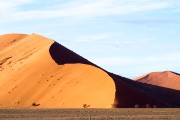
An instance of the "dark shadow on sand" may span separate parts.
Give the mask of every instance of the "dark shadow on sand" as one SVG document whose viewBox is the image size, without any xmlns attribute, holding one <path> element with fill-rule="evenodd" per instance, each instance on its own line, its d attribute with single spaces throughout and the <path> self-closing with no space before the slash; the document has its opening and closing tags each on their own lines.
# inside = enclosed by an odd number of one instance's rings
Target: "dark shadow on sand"
<svg viewBox="0 0 180 120">
<path fill-rule="evenodd" d="M 116 75 L 105 70 L 96 65 L 84 58 L 80 56 L 72 51 L 61 45 L 56 42 L 54 42 L 51 46 L 49 50 L 51 56 L 54 61 L 59 65 L 70 64 L 74 64 L 78 63 L 90 65 L 94 66 L 101 69 L 107 73 L 114 81 L 116 89 L 116 98 L 115 98 L 117 102 L 114 106 L 114 107 L 127 108 L 135 107 L 136 104 L 140 107 L 144 107 L 148 104 L 152 107 L 154 106 L 162 108 L 180 108 L 180 91 L 162 87 L 157 86 L 138 82 Z M 180 75 L 177 73 L 176 73 L 176 74 Z"/>
<path fill-rule="evenodd" d="M 175 72 L 171 71 L 173 73 L 179 76 L 180 76 L 180 74 Z"/>
<path fill-rule="evenodd" d="M 49 50 L 50 54 L 53 59 L 58 65 L 69 64 L 79 63 L 88 64 L 95 66 L 97 66 L 86 59 L 80 56 L 74 52 L 70 50 L 56 42 L 54 42 L 51 46 Z"/>
</svg>

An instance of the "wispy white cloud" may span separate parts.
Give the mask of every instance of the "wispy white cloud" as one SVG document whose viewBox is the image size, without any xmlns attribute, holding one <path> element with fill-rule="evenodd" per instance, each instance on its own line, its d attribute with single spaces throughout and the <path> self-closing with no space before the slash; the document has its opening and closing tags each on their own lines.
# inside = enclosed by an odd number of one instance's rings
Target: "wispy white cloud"
<svg viewBox="0 0 180 120">
<path fill-rule="evenodd" d="M 1 13 L 5 12 L 4 13 L 8 11 L 16 10 L 21 6 L 19 5 L 29 4 L 27 3 L 31 3 L 35 0 L 0 0 L 0 7 Z"/>
<path fill-rule="evenodd" d="M 122 76 L 133 78 L 146 74 L 150 72 L 157 71 L 162 71 L 169 70 L 177 72 L 179 72 L 180 66 L 180 62 L 179 64 L 180 58 L 180 52 L 176 52 L 176 53 L 163 54 L 148 56 L 135 57 L 131 56 L 121 56 L 113 57 L 115 56 L 109 57 L 111 56 L 105 57 L 97 57 L 93 59 L 89 59 L 94 63 L 111 72 L 118 74 Z"/>
<path fill-rule="evenodd" d="M 92 35 L 80 36 L 73 38 L 70 40 L 77 42 L 89 42 L 98 41 L 102 41 L 108 38 L 108 37 L 110 37 L 105 34 L 98 34 L 96 35 Z"/>
<path fill-rule="evenodd" d="M 165 63 L 165 64 L 169 64 L 173 63 L 179 65 L 180 65 L 179 60 L 180 62 L 180 52 L 176 52 L 178 53 L 173 53 L 157 55 L 151 56 L 135 57 L 107 57 L 97 58 L 91 59 L 91 61 L 99 65 L 104 66 L 131 66 L 144 65 L 148 65 L 157 64 L 161 65 Z"/>
<path fill-rule="evenodd" d="M 116 0 L 83 0 L 66 2 L 58 5 L 52 5 L 51 7 L 47 6 L 45 8 L 36 10 L 30 9 L 25 11 L 18 8 L 22 7 L 25 4 L 30 3 L 36 1 L 30 0 L 16 0 L 18 1 L 12 0 L 6 1 L 1 0 L 0 2 L 1 6 L 0 10 L 5 12 L 3 13 L 7 13 L 2 17 L 4 18 L 0 17 L 1 18 L 1 22 L 9 21 L 9 22 L 18 20 L 47 19 L 53 19 L 63 17 L 85 18 L 90 18 L 100 16 L 115 15 L 119 15 L 132 13 L 137 12 L 142 12 L 154 10 L 167 8 L 169 5 L 167 2 L 163 2 L 147 0 L 135 0 L 137 1 L 129 0 L 120 0 L 122 1 Z M 12 10 L 12 9 L 14 10 L 8 13 L 6 11 Z M 12 18 L 14 19 L 9 19 Z"/>
<path fill-rule="evenodd" d="M 180 24 L 180 19 L 150 19 L 152 20 L 148 19 L 143 19 L 145 20 L 139 19 L 135 19 L 137 20 L 119 20 L 118 22 L 122 23 L 139 24 L 137 25 L 142 24 Z"/>
</svg>

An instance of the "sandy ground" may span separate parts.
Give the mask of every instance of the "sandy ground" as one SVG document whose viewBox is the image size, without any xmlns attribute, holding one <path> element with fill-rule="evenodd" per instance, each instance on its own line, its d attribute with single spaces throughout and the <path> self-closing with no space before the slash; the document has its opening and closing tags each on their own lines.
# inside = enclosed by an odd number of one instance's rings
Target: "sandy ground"
<svg viewBox="0 0 180 120">
<path fill-rule="evenodd" d="M 0 119 L 3 120 L 20 120 L 24 119 L 29 120 L 35 120 L 33 119 L 40 120 L 71 120 L 75 119 L 87 120 L 95 119 L 102 120 L 106 119 L 107 120 L 113 119 L 134 120 L 146 119 L 147 120 L 160 120 L 158 119 L 164 120 L 171 119 L 175 120 L 179 120 L 180 118 L 180 109 L 0 109 Z"/>
</svg>

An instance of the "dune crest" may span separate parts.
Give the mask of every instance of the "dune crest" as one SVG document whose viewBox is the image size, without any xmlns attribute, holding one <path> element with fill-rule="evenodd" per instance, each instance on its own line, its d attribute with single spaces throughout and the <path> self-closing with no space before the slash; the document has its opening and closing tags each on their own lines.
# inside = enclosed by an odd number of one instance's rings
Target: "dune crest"
<svg viewBox="0 0 180 120">
<path fill-rule="evenodd" d="M 0 51 L 1 51 L 5 48 L 12 45 L 13 43 L 22 39 L 28 36 L 29 35 L 23 34 L 6 34 L 4 35 L 0 35 Z"/>
</svg>

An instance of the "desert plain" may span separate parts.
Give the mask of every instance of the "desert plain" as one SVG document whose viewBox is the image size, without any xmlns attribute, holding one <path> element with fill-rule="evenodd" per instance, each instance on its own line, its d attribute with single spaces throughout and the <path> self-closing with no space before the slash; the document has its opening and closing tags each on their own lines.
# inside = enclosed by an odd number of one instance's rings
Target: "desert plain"
<svg viewBox="0 0 180 120">
<path fill-rule="evenodd" d="M 121 109 L 0 109 L 0 119 L 3 120 L 96 120 L 115 120 L 113 119 L 120 120 L 167 120 L 179 120 L 180 118 L 180 109 L 147 109 L 140 109 L 125 108 Z"/>
</svg>

